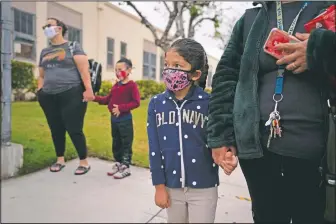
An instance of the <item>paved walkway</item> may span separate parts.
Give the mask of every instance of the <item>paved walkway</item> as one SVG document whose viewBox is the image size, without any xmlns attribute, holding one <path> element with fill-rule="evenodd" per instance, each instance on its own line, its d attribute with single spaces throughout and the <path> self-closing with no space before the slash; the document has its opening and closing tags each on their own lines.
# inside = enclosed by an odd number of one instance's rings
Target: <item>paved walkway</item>
<svg viewBox="0 0 336 224">
<path fill-rule="evenodd" d="M 106 176 L 106 171 L 111 168 L 109 162 L 91 158 L 90 160 L 92 168 L 88 174 L 83 176 L 75 176 L 73 173 L 77 165 L 77 161 L 72 161 L 68 162 L 66 168 L 60 173 L 50 173 L 48 169 L 44 170 L 25 176 L 2 181 L 1 185 L 1 223 L 17 222 L 36 223 L 77 223 L 81 222 L 90 223 L 106 223 L 119 222 L 123 223 L 127 222 L 136 223 L 166 223 L 166 212 L 156 207 L 153 200 L 154 196 L 154 189 L 151 185 L 150 173 L 148 169 L 132 167 L 132 176 L 122 180 L 114 180 L 113 178 Z M 249 198 L 246 183 L 240 170 L 238 169 L 229 177 L 221 174 L 221 184 L 219 188 L 219 198 L 216 221 L 221 223 L 246 222 L 252 222 L 250 207 L 250 202 L 238 197 Z"/>
</svg>

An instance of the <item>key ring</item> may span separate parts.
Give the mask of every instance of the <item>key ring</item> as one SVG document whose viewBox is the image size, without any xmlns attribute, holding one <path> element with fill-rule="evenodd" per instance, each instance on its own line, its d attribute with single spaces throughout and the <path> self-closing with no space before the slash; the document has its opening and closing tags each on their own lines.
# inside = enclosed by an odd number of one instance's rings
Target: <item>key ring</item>
<svg viewBox="0 0 336 224">
<path fill-rule="evenodd" d="M 283 94 L 282 93 L 280 94 L 273 94 L 273 99 L 275 103 L 277 103 L 281 102 L 283 98 Z M 275 99 L 277 95 L 280 95 L 280 99 L 278 100 Z"/>
</svg>

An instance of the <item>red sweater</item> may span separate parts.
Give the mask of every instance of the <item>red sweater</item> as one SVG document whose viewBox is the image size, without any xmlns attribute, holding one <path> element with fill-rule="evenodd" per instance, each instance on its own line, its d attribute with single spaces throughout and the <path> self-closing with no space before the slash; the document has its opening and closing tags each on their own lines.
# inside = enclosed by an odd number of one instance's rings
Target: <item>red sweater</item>
<svg viewBox="0 0 336 224">
<path fill-rule="evenodd" d="M 134 81 L 130 81 L 125 84 L 123 84 L 119 82 L 114 85 L 111 89 L 110 93 L 106 96 L 96 96 L 94 100 L 96 102 L 103 105 L 108 105 L 108 110 L 112 113 L 113 106 L 114 104 L 119 106 L 119 109 L 120 113 L 119 118 L 120 118 L 126 115 L 130 114 L 130 111 L 140 106 L 140 94 L 137 85 Z"/>
</svg>

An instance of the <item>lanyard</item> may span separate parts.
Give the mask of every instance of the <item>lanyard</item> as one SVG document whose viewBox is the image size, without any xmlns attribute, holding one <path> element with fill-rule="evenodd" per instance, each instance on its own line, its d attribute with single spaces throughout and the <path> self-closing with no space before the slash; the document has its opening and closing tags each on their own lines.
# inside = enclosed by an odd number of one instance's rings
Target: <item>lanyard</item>
<svg viewBox="0 0 336 224">
<path fill-rule="evenodd" d="M 283 89 L 283 86 L 285 66 L 279 66 L 276 81 L 275 92 L 273 98 L 273 100 L 277 103 L 281 101 L 283 97 L 282 93 Z M 282 7 L 282 3 L 279 1 L 277 1 L 276 4 L 277 21 L 277 25 L 278 29 L 283 30 L 284 30 L 283 24 Z M 304 2 L 304 3 L 297 15 L 294 19 L 288 31 L 288 34 L 291 35 L 293 34 L 295 28 L 300 15 L 307 6 L 308 4 L 308 2 Z M 277 100 L 275 97 L 277 96 L 275 95 L 280 95 L 280 99 Z"/>
<path fill-rule="evenodd" d="M 284 78 L 285 66 L 279 66 L 278 69 L 278 73 L 276 79 L 275 91 L 273 95 L 273 99 L 275 103 L 275 105 L 274 112 L 273 110 L 270 114 L 269 120 L 265 123 L 265 126 L 270 126 L 270 133 L 267 144 L 267 148 L 269 148 L 271 139 L 273 138 L 280 137 L 282 132 L 280 125 L 280 118 L 281 120 L 280 114 L 277 108 L 280 101 L 282 101 L 283 97 L 283 86 Z M 283 30 L 282 4 L 279 0 L 276 2 L 277 24 L 278 29 Z M 297 15 L 294 19 L 289 29 L 288 33 L 291 35 L 293 34 L 295 28 L 300 15 L 307 6 L 309 2 L 305 2 L 301 8 Z"/>
</svg>

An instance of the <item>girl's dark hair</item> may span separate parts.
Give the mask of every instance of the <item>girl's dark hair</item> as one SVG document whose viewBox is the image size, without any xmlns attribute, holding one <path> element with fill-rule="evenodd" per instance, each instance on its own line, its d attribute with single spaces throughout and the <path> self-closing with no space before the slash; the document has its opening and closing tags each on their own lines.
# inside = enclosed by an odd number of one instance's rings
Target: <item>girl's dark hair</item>
<svg viewBox="0 0 336 224">
<path fill-rule="evenodd" d="M 184 38 L 185 39 L 180 39 L 176 41 L 171 45 L 170 49 L 173 49 L 189 63 L 191 64 L 191 71 L 193 72 L 197 70 L 199 70 L 203 73 L 198 81 L 198 85 L 202 88 L 205 89 L 209 66 L 208 65 L 208 60 L 207 55 L 202 45 L 196 41 L 192 39 Z"/>
<path fill-rule="evenodd" d="M 47 19 L 50 20 L 54 20 L 56 21 L 56 25 L 62 27 L 62 36 L 64 37 L 67 31 L 68 31 L 68 27 L 60 20 L 56 18 L 52 17 L 51 17 Z"/>
</svg>

